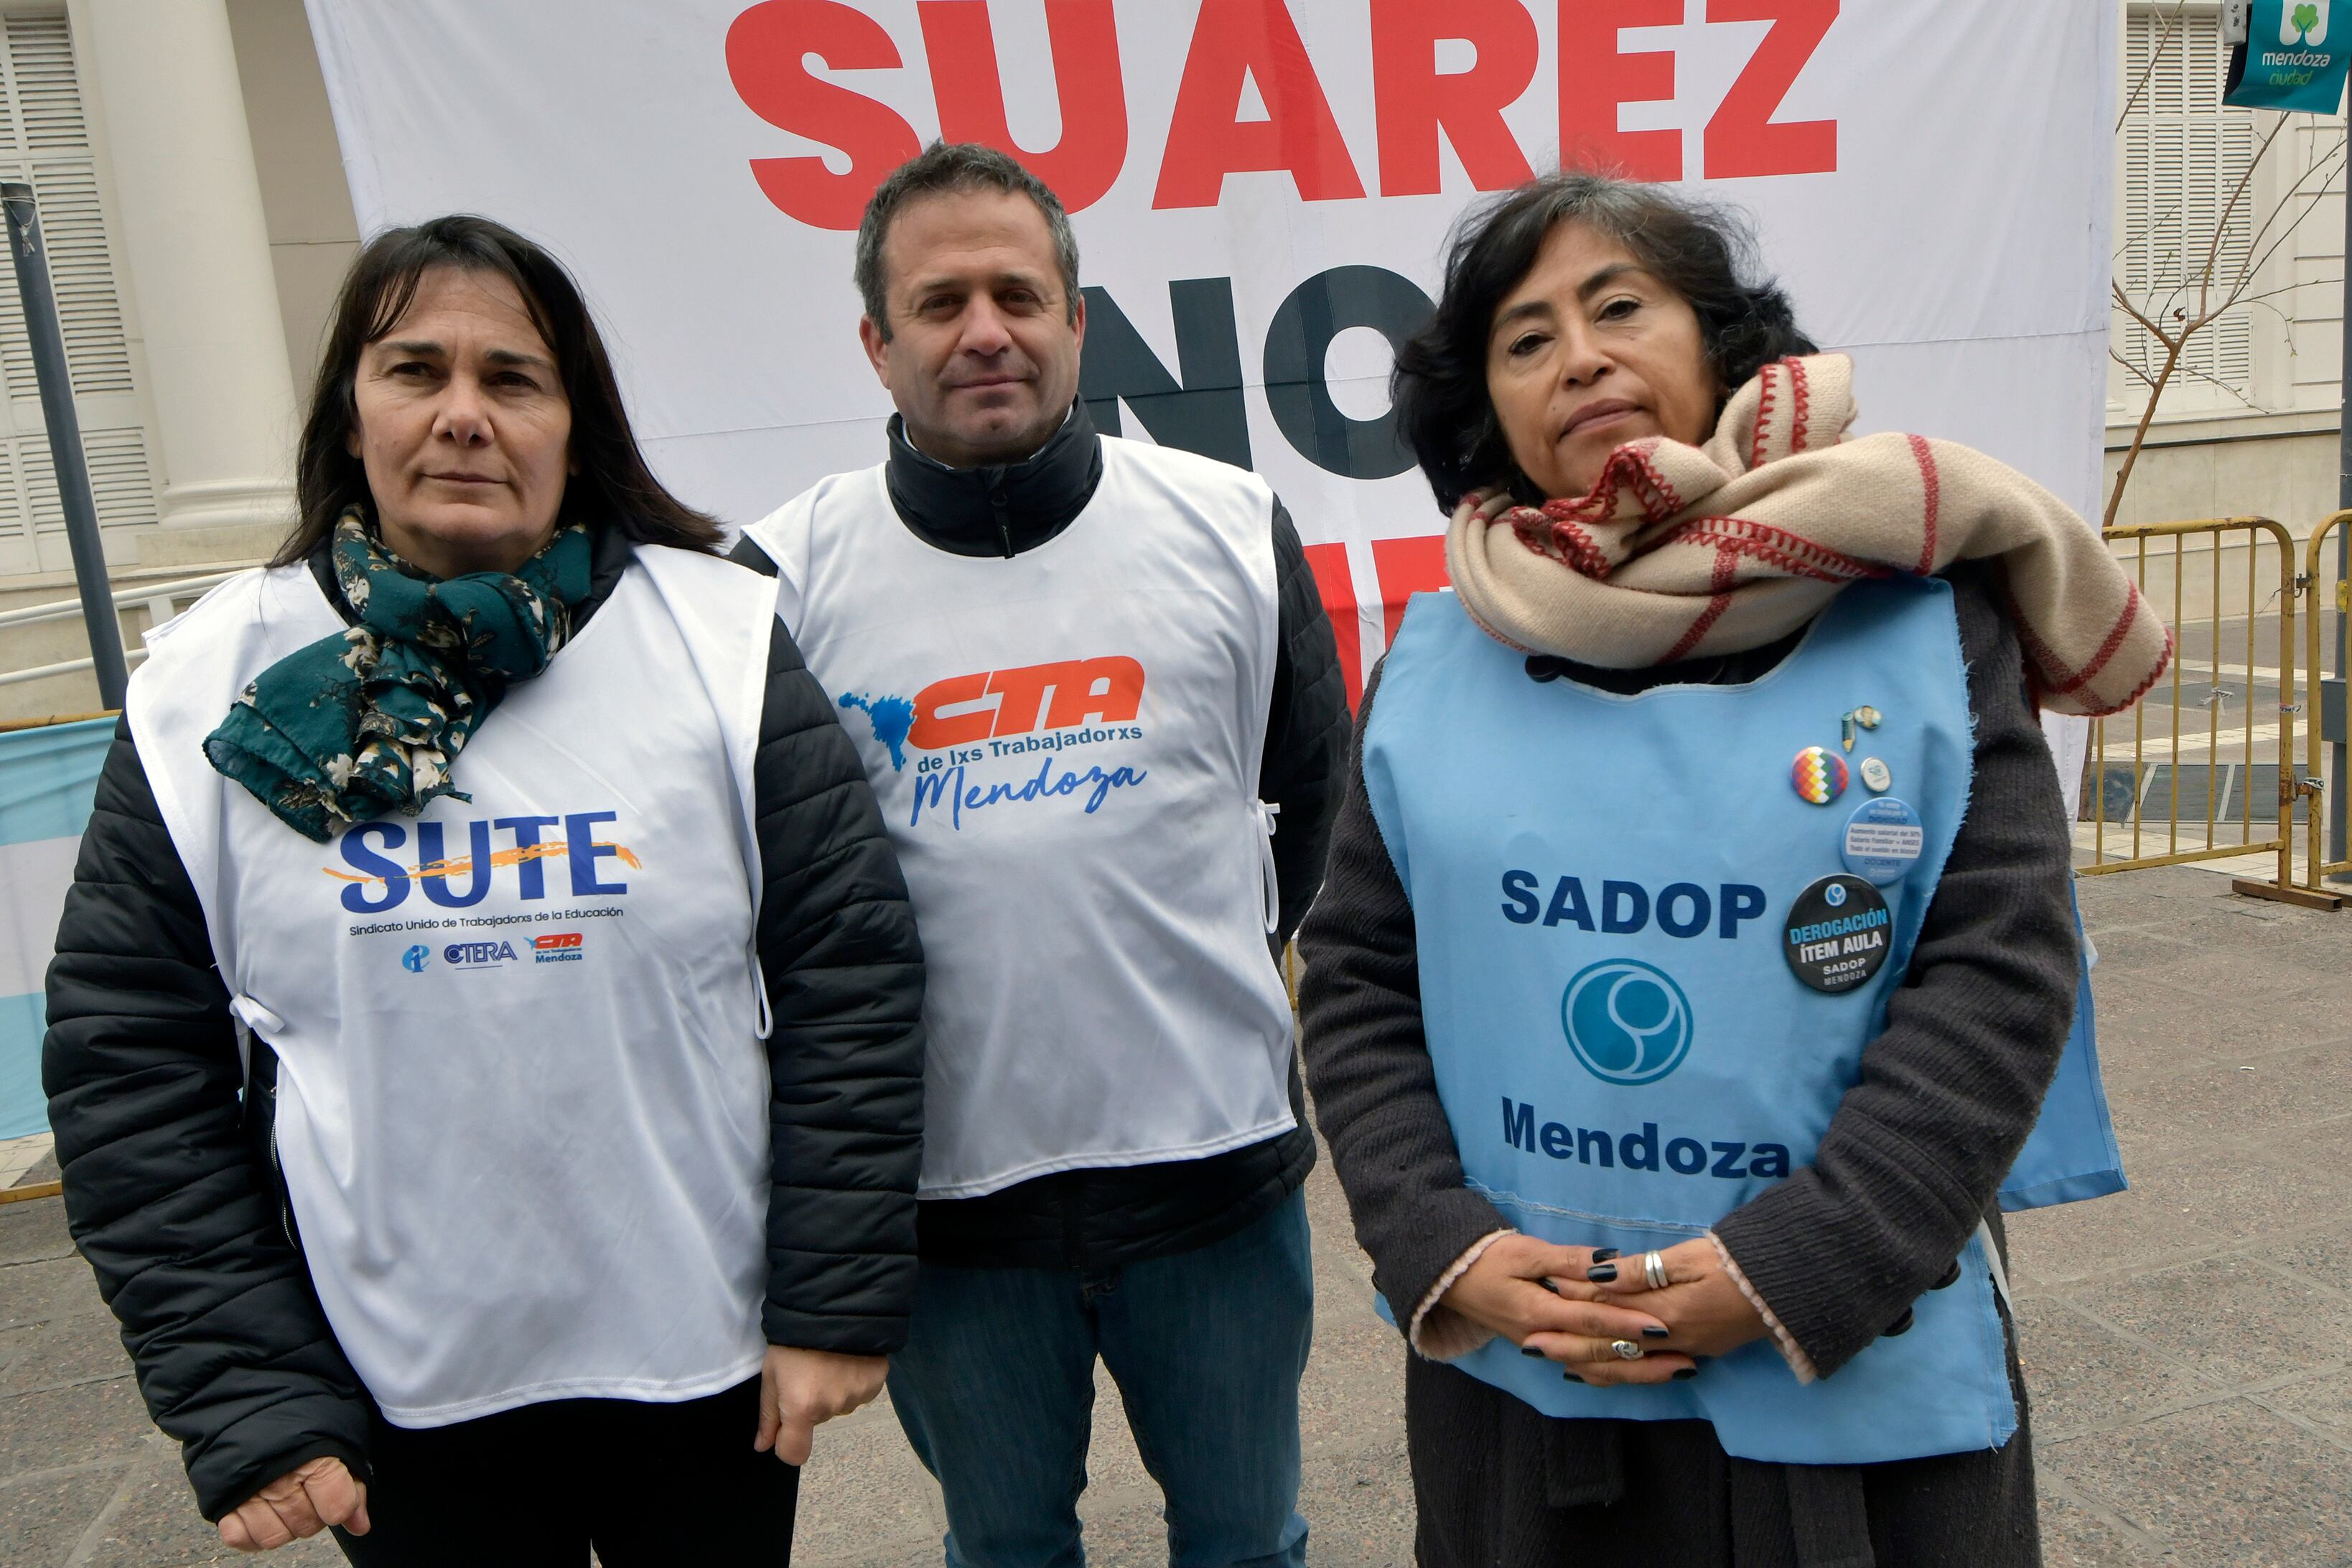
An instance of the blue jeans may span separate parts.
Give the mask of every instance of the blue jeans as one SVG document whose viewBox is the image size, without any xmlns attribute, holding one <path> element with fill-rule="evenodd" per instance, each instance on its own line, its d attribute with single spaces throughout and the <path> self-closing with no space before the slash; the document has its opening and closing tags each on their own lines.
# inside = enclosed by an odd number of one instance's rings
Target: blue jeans
<svg viewBox="0 0 2352 1568">
<path fill-rule="evenodd" d="M 1085 1485 L 1097 1354 L 1117 1380 L 1142 1461 L 1163 1491 L 1173 1568 L 1301 1568 L 1307 1526 L 1295 1508 L 1301 1473 L 1297 1389 L 1312 1336 L 1312 1277 L 1304 1196 L 1295 1192 L 1276 1211 L 1210 1246 L 1099 1274 L 1042 1269 L 922 1267 L 908 1346 L 891 1359 L 888 1391 L 911 1447 L 944 1489 L 950 1530 L 944 1543 L 947 1568 L 1079 1568 L 1085 1561 L 1076 1505 Z"/>
</svg>

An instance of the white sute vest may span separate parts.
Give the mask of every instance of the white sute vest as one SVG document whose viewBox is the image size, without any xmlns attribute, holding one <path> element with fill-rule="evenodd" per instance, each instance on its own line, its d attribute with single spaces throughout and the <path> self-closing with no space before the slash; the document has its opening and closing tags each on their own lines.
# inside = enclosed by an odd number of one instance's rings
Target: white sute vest
<svg viewBox="0 0 2352 1568">
<path fill-rule="evenodd" d="M 745 531 L 779 565 L 777 608 L 859 747 L 909 886 L 926 956 L 929 1046 L 922 1196 L 978 1196 L 1045 1173 L 1206 1156 L 1262 1141 L 1294 1126 L 1286 1089 L 1291 1032 L 1286 996 L 1265 944 L 1273 878 L 1266 814 L 1255 796 L 1278 636 L 1270 490 L 1251 473 L 1182 452 L 1105 437 L 1101 482 L 1085 510 L 1057 537 L 1013 559 L 962 557 L 923 543 L 893 511 L 881 467 L 828 479 Z"/>
<path fill-rule="evenodd" d="M 305 567 L 243 574 L 154 633 L 128 693 L 129 720 L 164 821 L 203 903 L 216 959 L 241 1023 L 280 1058 L 275 1139 L 310 1270 L 337 1339 L 391 1422 L 427 1427 L 564 1396 L 682 1401 L 729 1387 L 758 1370 L 770 1169 L 769 1079 L 752 938 L 757 883 L 751 781 L 773 608 L 771 585 L 727 562 L 643 546 L 608 599 L 540 678 L 514 685 L 456 762 L 456 782 L 473 797 L 361 825 L 320 846 L 286 826 L 206 763 L 200 743 L 257 672 L 344 625 Z"/>
</svg>

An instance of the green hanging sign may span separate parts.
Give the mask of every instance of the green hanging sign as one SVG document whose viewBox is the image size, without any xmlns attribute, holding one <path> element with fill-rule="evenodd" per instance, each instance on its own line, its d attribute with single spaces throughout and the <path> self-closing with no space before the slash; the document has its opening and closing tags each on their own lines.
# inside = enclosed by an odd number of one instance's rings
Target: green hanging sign
<svg viewBox="0 0 2352 1568">
<path fill-rule="evenodd" d="M 2347 70 L 2352 65 L 2352 0 L 2347 0 L 2347 16 L 2338 24 L 2331 16 L 2332 0 L 2252 0 L 2248 40 L 2232 49 L 2223 101 L 2233 106 L 2322 113 L 2336 113 L 2344 98 Z"/>
</svg>

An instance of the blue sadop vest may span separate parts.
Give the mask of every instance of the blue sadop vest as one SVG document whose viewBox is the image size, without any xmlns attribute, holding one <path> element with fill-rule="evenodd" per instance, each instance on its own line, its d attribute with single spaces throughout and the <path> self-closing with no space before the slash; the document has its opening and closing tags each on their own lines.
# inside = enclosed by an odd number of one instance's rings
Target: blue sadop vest
<svg viewBox="0 0 2352 1568">
<path fill-rule="evenodd" d="M 1414 910 L 1426 1038 L 1467 1179 L 1520 1230 L 1556 1243 L 1645 1251 L 1692 1238 L 1811 1158 L 1885 1016 L 1968 805 L 1973 755 L 1965 671 L 1948 585 L 1907 580 L 1849 586 L 1777 668 L 1749 685 L 1661 687 L 1632 698 L 1527 676 L 1522 658 L 1483 635 L 1449 594 L 1416 597 L 1389 654 L 1363 746 L 1363 772 L 1372 812 Z M 1828 1378 L 1803 1386 L 1767 1340 L 1703 1364 L 1696 1379 L 1641 1389 L 1580 1387 L 1500 1338 L 1453 1364 L 1557 1417 L 1710 1420 L 1729 1454 L 1780 1463 L 1868 1463 L 2000 1447 L 2016 1428 L 1985 1232 L 1963 1248 L 1959 1280 L 1919 1298 L 1911 1331 L 1878 1341 Z M 2012 1208 L 2097 1195 L 2123 1184 L 2093 1052 L 2086 984 L 2066 1062 L 2003 1202 Z"/>
</svg>

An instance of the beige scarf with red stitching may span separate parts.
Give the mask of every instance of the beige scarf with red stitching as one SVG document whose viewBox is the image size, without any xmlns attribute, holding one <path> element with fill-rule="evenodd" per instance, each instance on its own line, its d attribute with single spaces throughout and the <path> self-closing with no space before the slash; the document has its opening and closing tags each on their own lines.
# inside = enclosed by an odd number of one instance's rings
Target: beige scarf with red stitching
<svg viewBox="0 0 2352 1568">
<path fill-rule="evenodd" d="M 1446 566 L 1462 603 L 1480 626 L 1508 646 L 1604 668 L 1634 668 L 1765 646 L 1807 624 L 1847 584 L 1868 578 L 1933 574 L 1955 561 L 1997 559 L 2039 700 L 2058 712 L 2102 716 L 2129 707 L 2167 668 L 2173 640 L 2092 526 L 2026 477 L 1969 447 L 1895 433 L 1845 439 L 1854 416 L 1850 360 L 1823 353 L 1774 363 L 1733 395 L 1703 448 L 1653 437 L 1619 447 L 1591 493 L 1530 509 L 1493 491 L 1473 493 L 1456 509 L 1446 537 Z"/>
</svg>

